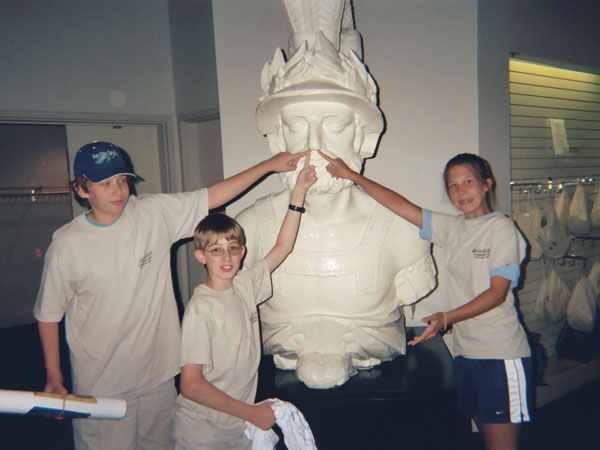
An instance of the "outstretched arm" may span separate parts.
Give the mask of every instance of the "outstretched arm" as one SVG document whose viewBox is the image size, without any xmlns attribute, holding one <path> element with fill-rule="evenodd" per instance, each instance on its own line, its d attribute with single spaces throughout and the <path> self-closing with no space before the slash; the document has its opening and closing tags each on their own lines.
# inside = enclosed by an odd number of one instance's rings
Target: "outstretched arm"
<svg viewBox="0 0 600 450">
<path fill-rule="evenodd" d="M 69 394 L 63 383 L 63 376 L 60 367 L 59 329 L 59 324 L 56 322 L 44 322 L 38 321 L 38 326 L 44 357 L 47 377 L 44 392 L 54 393 L 64 395 Z"/>
<path fill-rule="evenodd" d="M 306 152 L 298 153 L 281 152 L 266 160 L 246 170 L 214 184 L 208 187 L 209 209 L 213 209 L 222 206 L 246 190 L 263 176 L 271 172 L 285 172 L 295 170 L 298 162 Z"/>
<path fill-rule="evenodd" d="M 268 252 L 265 259 L 271 273 L 282 263 L 292 250 L 297 236 L 302 213 L 296 210 L 288 209 L 284 219 L 276 242 L 272 249 Z M 309 165 L 310 159 L 310 149 L 306 154 L 304 165 L 298 176 L 296 184 L 292 192 L 290 201 L 290 205 L 299 208 L 303 208 L 306 192 L 316 181 L 316 172 L 314 166 Z"/>
<path fill-rule="evenodd" d="M 422 226 L 422 209 L 399 194 L 363 176 L 349 168 L 341 158 L 333 158 L 325 154 L 319 149 L 319 154 L 329 162 L 326 168 L 329 173 L 336 179 L 343 178 L 348 179 L 360 187 L 369 195 L 379 203 L 406 220 L 421 228 Z"/>
<path fill-rule="evenodd" d="M 199 364 L 193 364 L 182 367 L 180 385 L 182 395 L 191 400 L 209 407 L 252 423 L 256 426 L 264 430 L 270 429 L 276 421 L 274 413 L 271 407 L 272 402 L 264 402 L 254 405 L 247 404 L 232 397 L 226 394 L 204 378 L 203 373 L 203 365 Z"/>
<path fill-rule="evenodd" d="M 407 344 L 414 345 L 429 339 L 445 328 L 450 325 L 482 314 L 498 306 L 504 302 L 507 296 L 511 284 L 511 280 L 498 276 L 493 276 L 490 281 L 490 288 L 484 291 L 469 302 L 455 309 L 448 312 L 439 312 L 427 317 L 423 317 L 422 321 L 429 324 L 422 334 L 416 337 Z"/>
</svg>

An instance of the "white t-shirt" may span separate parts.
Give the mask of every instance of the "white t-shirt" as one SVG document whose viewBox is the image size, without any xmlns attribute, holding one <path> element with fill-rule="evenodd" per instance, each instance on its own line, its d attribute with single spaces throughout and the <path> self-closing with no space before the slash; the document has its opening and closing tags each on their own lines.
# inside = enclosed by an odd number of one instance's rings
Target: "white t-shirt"
<svg viewBox="0 0 600 450">
<path fill-rule="evenodd" d="M 194 192 L 174 194 L 155 194 L 136 197 L 131 195 L 119 220 L 108 226 L 99 226 L 91 223 L 84 215 L 80 215 L 56 231 L 46 254 L 43 274 L 34 313 L 37 320 L 45 322 L 59 322 L 66 312 L 66 333 L 70 351 L 74 393 L 113 397 L 135 396 L 150 390 L 179 372 L 180 328 L 177 307 L 173 292 L 170 263 L 171 244 L 182 238 L 191 236 L 196 225 L 208 212 L 208 190 L 202 189 Z"/>
<path fill-rule="evenodd" d="M 181 366 L 193 364 L 202 364 L 204 378 L 229 396 L 246 403 L 254 405 L 257 382 L 257 373 L 261 353 L 259 323 L 257 311 L 257 305 L 272 295 L 271 276 L 266 262 L 262 259 L 248 270 L 242 270 L 235 276 L 232 289 L 224 291 L 216 291 L 203 284 L 197 287 L 186 309 L 183 321 L 183 332 L 181 358 Z M 202 405 L 179 395 L 175 413 L 175 436 L 191 438 L 207 443 L 229 442 L 242 438 L 245 428 L 245 422 L 241 419 Z"/>
<path fill-rule="evenodd" d="M 467 303 L 484 291 L 490 288 L 490 281 L 493 276 L 500 276 L 512 281 L 511 288 L 516 287 L 520 273 L 519 266 L 526 253 L 526 244 L 511 219 L 497 212 L 472 219 L 465 219 L 463 215 L 450 215 L 424 210 L 421 236 L 446 249 L 445 264 L 447 271 L 447 281 L 446 290 L 450 308 L 454 309 Z M 511 289 L 509 289 L 506 300 L 498 306 L 480 315 L 457 323 L 453 325 L 454 339 L 454 353 L 468 358 L 485 359 L 514 359 L 531 355 L 524 330 L 519 321 Z"/>
</svg>

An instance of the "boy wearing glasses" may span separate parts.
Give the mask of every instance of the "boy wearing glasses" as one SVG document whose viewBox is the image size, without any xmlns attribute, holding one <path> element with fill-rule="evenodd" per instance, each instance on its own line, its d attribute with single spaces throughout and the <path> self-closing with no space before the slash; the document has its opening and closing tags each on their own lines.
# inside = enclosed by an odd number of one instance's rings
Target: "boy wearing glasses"
<svg viewBox="0 0 600 450">
<path fill-rule="evenodd" d="M 261 350 L 257 306 L 272 295 L 271 274 L 292 251 L 299 227 L 306 191 L 316 182 L 316 171 L 309 164 L 310 154 L 306 155 L 304 166 L 298 175 L 288 209 L 275 244 L 263 259 L 246 270 L 239 271 L 246 250 L 244 231 L 234 219 L 222 214 L 209 215 L 197 225 L 194 235 L 196 259 L 207 268 L 207 283 L 197 287 L 186 309 L 183 321 L 183 333 L 181 357 L 181 393 L 178 398 L 174 416 L 175 438 L 175 449 L 228 448 L 242 449 L 251 448 L 251 441 L 244 437 L 245 420 L 267 431 L 276 422 L 270 401 L 254 405 L 257 382 L 257 373 Z"/>
</svg>

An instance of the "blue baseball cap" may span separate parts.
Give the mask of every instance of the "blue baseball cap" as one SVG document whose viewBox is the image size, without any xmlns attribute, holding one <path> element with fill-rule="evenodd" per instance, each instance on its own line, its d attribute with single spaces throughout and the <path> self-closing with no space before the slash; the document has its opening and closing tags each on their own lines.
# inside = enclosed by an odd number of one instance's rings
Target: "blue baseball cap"
<svg viewBox="0 0 600 450">
<path fill-rule="evenodd" d="M 95 183 L 103 181 L 117 175 L 128 175 L 136 177 L 131 166 L 124 157 L 124 152 L 120 147 L 108 142 L 97 141 L 82 146 L 77 152 L 74 160 L 73 167 L 74 177 L 83 176 Z"/>
</svg>

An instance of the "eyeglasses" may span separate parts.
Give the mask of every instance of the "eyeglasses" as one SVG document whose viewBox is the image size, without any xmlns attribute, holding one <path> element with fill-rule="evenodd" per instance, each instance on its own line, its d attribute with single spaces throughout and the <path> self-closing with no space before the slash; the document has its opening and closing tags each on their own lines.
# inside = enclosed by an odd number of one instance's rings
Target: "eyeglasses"
<svg viewBox="0 0 600 450">
<path fill-rule="evenodd" d="M 220 247 L 215 247 L 207 249 L 206 252 L 207 253 L 214 257 L 219 257 L 224 256 L 226 250 L 232 256 L 237 256 L 241 254 L 244 246 L 236 245 L 230 245 L 227 249 Z"/>
</svg>

